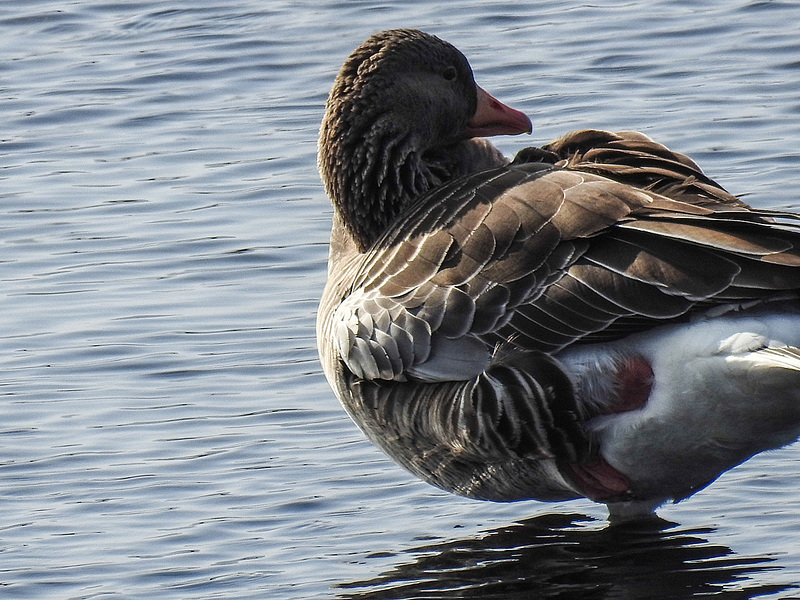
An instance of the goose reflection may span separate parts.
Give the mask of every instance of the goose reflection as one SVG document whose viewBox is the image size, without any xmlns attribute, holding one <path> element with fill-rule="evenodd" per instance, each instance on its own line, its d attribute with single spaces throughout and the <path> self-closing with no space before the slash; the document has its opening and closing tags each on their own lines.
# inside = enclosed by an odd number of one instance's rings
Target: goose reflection
<svg viewBox="0 0 800 600">
<path fill-rule="evenodd" d="M 601 523 L 583 515 L 542 515 L 489 532 L 479 539 L 466 539 L 417 547 L 408 551 L 409 561 L 373 579 L 339 585 L 340 599 L 365 600 L 460 598 L 503 599 L 539 598 L 580 599 L 679 599 L 710 595 L 716 598 L 745 598 L 783 592 L 800 586 L 773 585 L 757 581 L 756 574 L 777 568 L 769 556 L 739 556 L 728 547 L 709 542 L 706 537 L 713 529 L 685 529 L 662 519 L 597 528 Z"/>
</svg>

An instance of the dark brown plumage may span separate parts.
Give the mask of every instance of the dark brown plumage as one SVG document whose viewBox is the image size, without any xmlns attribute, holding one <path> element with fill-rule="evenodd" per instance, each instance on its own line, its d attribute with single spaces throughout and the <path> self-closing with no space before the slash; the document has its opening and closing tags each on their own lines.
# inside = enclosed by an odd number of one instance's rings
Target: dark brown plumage
<svg viewBox="0 0 800 600">
<path fill-rule="evenodd" d="M 460 494 L 498 500 L 529 498 L 556 500 L 584 495 L 610 502 L 638 500 L 655 504 L 697 490 L 709 477 L 666 484 L 657 493 L 606 463 L 602 444 L 591 433 L 593 419 L 619 403 L 613 377 L 622 372 L 621 362 L 611 362 L 610 382 L 584 386 L 580 368 L 569 369 L 570 349 L 615 340 L 717 311 L 796 300 L 800 284 L 800 230 L 795 216 L 751 209 L 705 175 L 692 160 L 634 132 L 579 131 L 544 146 L 522 150 L 511 164 L 475 133 L 521 133 L 527 129 L 525 119 L 475 86 L 467 60 L 451 45 L 419 31 L 392 30 L 371 38 L 348 59 L 332 90 L 320 136 L 320 170 L 335 209 L 328 283 L 319 312 L 318 335 L 323 367 L 340 400 L 371 439 L 404 466 L 430 482 Z"/>
</svg>

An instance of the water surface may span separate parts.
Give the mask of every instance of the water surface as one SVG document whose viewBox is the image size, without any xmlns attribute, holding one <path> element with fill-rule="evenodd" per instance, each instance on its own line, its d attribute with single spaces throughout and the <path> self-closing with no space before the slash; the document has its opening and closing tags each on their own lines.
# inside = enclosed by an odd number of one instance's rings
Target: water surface
<svg viewBox="0 0 800 600">
<path fill-rule="evenodd" d="M 799 5 L 789 2 L 617 2 L 604 7 L 576 3 L 416 2 L 213 2 L 5 0 L 0 7 L 0 283 L 0 594 L 4 598 L 493 598 L 800 597 L 800 535 L 799 446 L 759 456 L 694 497 L 660 512 L 667 522 L 646 528 L 607 529 L 602 508 L 587 501 L 498 505 L 456 498 L 427 486 L 401 471 L 367 442 L 336 403 L 315 360 L 315 307 L 324 282 L 331 211 L 316 174 L 314 147 L 325 98 L 342 60 L 367 36 L 383 27 L 418 26 L 453 42 L 470 57 L 480 85 L 532 117 L 535 136 L 498 141 L 507 153 L 581 127 L 640 130 L 698 160 L 709 174 L 756 206 L 800 208 L 800 74 Z"/>
</svg>

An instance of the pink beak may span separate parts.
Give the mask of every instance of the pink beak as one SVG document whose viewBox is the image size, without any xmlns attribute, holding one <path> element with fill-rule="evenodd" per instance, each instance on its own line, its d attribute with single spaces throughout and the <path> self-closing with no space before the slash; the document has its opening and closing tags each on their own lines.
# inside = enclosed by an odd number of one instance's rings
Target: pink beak
<svg viewBox="0 0 800 600">
<path fill-rule="evenodd" d="M 477 86 L 477 107 L 464 132 L 465 137 L 469 138 L 476 137 L 484 137 L 496 135 L 512 135 L 532 132 L 532 124 L 529 118 L 523 113 L 500 102 L 479 86 Z"/>
</svg>

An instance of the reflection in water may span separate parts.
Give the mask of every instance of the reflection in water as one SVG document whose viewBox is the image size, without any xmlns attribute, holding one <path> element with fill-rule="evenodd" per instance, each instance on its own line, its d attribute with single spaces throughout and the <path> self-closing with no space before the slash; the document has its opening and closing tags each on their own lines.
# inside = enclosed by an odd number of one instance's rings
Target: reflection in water
<svg viewBox="0 0 800 600">
<path fill-rule="evenodd" d="M 371 580 L 341 584 L 340 598 L 366 600 L 456 598 L 507 599 L 538 598 L 589 599 L 681 599 L 709 595 L 719 598 L 750 598 L 758 595 L 782 592 L 796 587 L 760 584 L 750 578 L 754 573 L 770 569 L 771 558 L 738 556 L 728 547 L 711 543 L 702 536 L 712 529 L 682 530 L 663 520 L 597 528 L 598 521 L 579 515 L 544 515 L 487 533 L 484 537 L 422 546 L 410 550 L 413 560 Z"/>
</svg>

